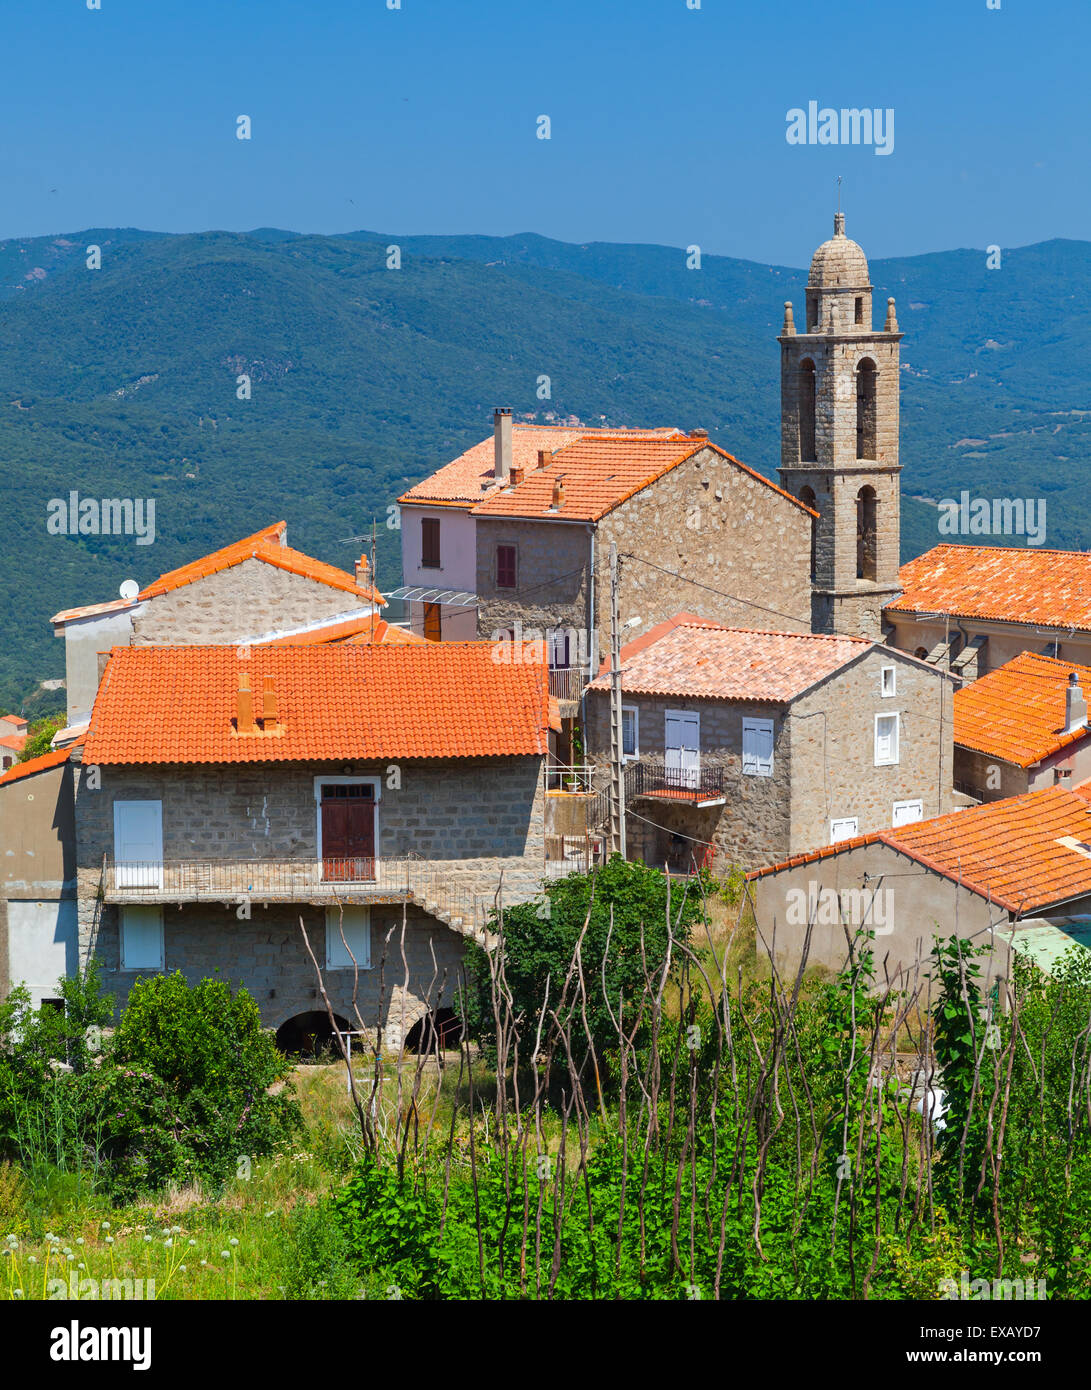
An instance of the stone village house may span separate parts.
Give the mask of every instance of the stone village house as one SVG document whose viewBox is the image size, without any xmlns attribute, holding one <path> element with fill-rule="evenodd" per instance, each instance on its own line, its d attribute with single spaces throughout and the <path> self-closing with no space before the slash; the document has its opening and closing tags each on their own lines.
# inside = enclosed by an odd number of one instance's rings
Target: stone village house
<svg viewBox="0 0 1091 1390">
<path fill-rule="evenodd" d="M 311 633 L 336 631 L 340 640 L 369 631 L 385 603 L 370 582 L 367 560 L 360 558 L 354 576 L 287 546 L 287 524 L 283 521 L 159 577 L 128 598 L 66 610 L 52 617 L 53 631 L 65 641 L 68 728 L 57 735 L 56 746 L 80 737 L 85 732 L 107 652 L 113 647 L 214 642 L 248 644 L 279 639 L 311 640 Z"/>
<path fill-rule="evenodd" d="M 911 989 L 928 971 L 934 936 L 957 936 L 989 949 L 981 963 L 986 992 L 1009 976 L 1011 951 L 1023 952 L 1045 966 L 1076 944 L 1091 944 L 1087 918 L 1091 911 L 1091 790 L 1056 786 L 904 826 L 859 836 L 755 870 L 749 876 L 760 953 L 771 952 L 781 973 L 793 976 L 802 964 L 839 971 L 847 956 L 847 939 L 863 928 L 873 932 L 877 986 Z"/>
<path fill-rule="evenodd" d="M 99 959 L 107 987 L 121 1001 L 141 973 L 180 969 L 193 982 L 216 972 L 253 992 L 263 1018 L 286 1046 L 328 1026 L 299 923 L 305 924 L 342 1027 L 354 1027 L 352 955 L 360 965 L 359 1006 L 367 1026 L 392 1026 L 406 1043 L 425 1012 L 451 1007 L 466 937 L 479 935 L 498 887 L 507 903 L 538 893 L 544 869 L 544 770 L 549 738 L 549 701 L 544 663 L 498 664 L 485 642 L 401 645 L 263 646 L 243 656 L 234 646 L 117 647 L 108 661 L 84 745 L 73 753 L 79 956 Z"/>
<path fill-rule="evenodd" d="M 955 788 L 979 801 L 992 801 L 1055 785 L 1072 788 L 1091 779 L 1091 732 L 1088 728 L 1085 690 L 1091 680 L 1091 668 L 1026 651 L 995 670 L 956 691 L 954 699 Z"/>
<path fill-rule="evenodd" d="M 1091 553 L 965 545 L 941 544 L 900 568 L 901 595 L 886 606 L 884 615 L 891 628 L 890 643 L 974 681 L 1026 651 L 1051 656 L 1072 663 L 1091 666 Z"/>
<path fill-rule="evenodd" d="M 721 874 L 735 864 L 750 868 L 812 848 L 948 811 L 957 802 L 952 789 L 952 677 L 904 654 L 859 638 L 727 628 L 681 613 L 621 649 L 628 855 L 683 873 L 704 864 Z M 610 678 L 603 670 L 587 691 L 588 754 L 604 771 L 610 755 Z"/>
</svg>

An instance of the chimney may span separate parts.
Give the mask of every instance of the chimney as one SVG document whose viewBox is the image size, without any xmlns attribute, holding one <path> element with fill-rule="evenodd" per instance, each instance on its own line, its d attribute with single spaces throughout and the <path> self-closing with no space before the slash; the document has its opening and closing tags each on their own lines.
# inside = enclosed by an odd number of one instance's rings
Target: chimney
<svg viewBox="0 0 1091 1390">
<path fill-rule="evenodd" d="M 511 485 L 516 486 L 523 481 L 524 471 L 523 467 L 512 466 L 510 476 Z"/>
<path fill-rule="evenodd" d="M 239 682 L 237 700 L 237 733 L 253 733 L 255 729 L 253 713 L 253 700 L 250 685 L 250 678 L 248 673 L 242 671 L 239 676 Z"/>
<path fill-rule="evenodd" d="M 359 587 L 371 587 L 372 583 L 370 563 L 366 554 L 359 557 L 355 564 L 355 578 L 356 582 Z"/>
<path fill-rule="evenodd" d="M 690 430 L 689 438 L 694 439 L 708 439 L 708 431 L 702 428 Z"/>
<path fill-rule="evenodd" d="M 554 483 L 550 510 L 556 511 L 561 509 L 565 502 L 565 493 L 563 483 L 563 476 L 559 476 Z"/>
<path fill-rule="evenodd" d="M 506 484 L 512 467 L 513 437 L 512 433 L 513 427 L 511 408 L 496 408 L 494 412 L 494 480 Z"/>
<path fill-rule="evenodd" d="M 1087 703 L 1080 686 L 1078 673 L 1073 671 L 1069 676 L 1065 694 L 1065 726 L 1063 732 L 1067 734 L 1087 725 Z"/>
<path fill-rule="evenodd" d="M 553 455 L 551 450 L 545 449 L 539 449 L 537 456 L 537 469 L 545 469 L 551 463 Z"/>
<path fill-rule="evenodd" d="M 276 728 L 278 723 L 277 698 L 272 677 L 267 676 L 263 680 L 262 704 L 263 708 L 263 727 L 266 733 Z"/>
</svg>

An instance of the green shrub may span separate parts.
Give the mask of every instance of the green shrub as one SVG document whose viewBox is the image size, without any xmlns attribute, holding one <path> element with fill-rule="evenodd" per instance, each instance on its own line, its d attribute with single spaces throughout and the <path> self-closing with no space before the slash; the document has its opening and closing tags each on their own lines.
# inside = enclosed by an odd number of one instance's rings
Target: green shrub
<svg viewBox="0 0 1091 1390">
<path fill-rule="evenodd" d="M 323 1202 L 313 1206 L 300 1203 L 292 1212 L 284 1255 L 283 1273 L 285 1297 L 294 1300 L 348 1299 L 357 1296 L 361 1282 L 353 1268 L 348 1241 L 334 1211 L 328 1203 Z"/>
</svg>

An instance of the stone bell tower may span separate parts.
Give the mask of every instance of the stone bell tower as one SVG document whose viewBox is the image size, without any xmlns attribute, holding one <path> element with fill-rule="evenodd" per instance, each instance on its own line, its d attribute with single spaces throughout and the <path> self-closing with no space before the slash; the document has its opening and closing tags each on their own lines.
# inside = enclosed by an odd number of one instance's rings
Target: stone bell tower
<svg viewBox="0 0 1091 1390">
<path fill-rule="evenodd" d="M 899 363 L 901 339 L 892 298 L 888 300 L 885 327 L 878 333 L 872 327 L 872 291 L 867 260 L 860 246 L 846 237 L 844 214 L 835 215 L 834 236 L 815 251 L 806 288 L 805 324 L 797 332 L 791 301 L 786 303 L 781 343 L 782 486 L 820 514 L 813 526 L 811 557 L 813 631 L 882 639 L 882 608 L 899 590 Z"/>
</svg>

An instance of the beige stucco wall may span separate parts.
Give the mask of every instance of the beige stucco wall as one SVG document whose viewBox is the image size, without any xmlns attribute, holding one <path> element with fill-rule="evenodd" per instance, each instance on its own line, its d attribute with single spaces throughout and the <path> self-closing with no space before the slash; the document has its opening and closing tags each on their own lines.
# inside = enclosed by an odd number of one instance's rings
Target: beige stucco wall
<svg viewBox="0 0 1091 1390">
<path fill-rule="evenodd" d="M 10 967 L 10 922 L 9 903 L 39 904 L 37 911 L 43 922 L 51 911 L 57 916 L 60 903 L 75 900 L 75 839 L 72 798 L 72 771 L 67 763 L 0 787 L 0 998 L 5 996 L 12 983 Z M 54 977 L 37 982 L 42 987 L 54 985 Z"/>
<path fill-rule="evenodd" d="M 1010 914 L 952 882 L 928 871 L 915 861 L 880 843 L 857 848 L 750 881 L 759 937 L 759 954 L 771 949 L 782 973 L 795 973 L 803 958 L 808 918 L 817 915 L 807 905 L 827 888 L 838 895 L 860 891 L 881 895 L 875 899 L 847 898 L 840 909 L 854 927 L 865 924 L 877 930 L 874 948 L 877 983 L 906 987 L 927 973 L 934 936 L 958 935 L 977 944 L 995 946 L 982 965 L 982 977 L 990 984 L 1008 971 L 1008 951 L 1003 942 L 994 942 L 988 928 L 1008 924 Z M 806 963 L 837 972 L 848 958 L 845 930 L 839 923 L 816 922 L 813 926 Z"/>
</svg>

